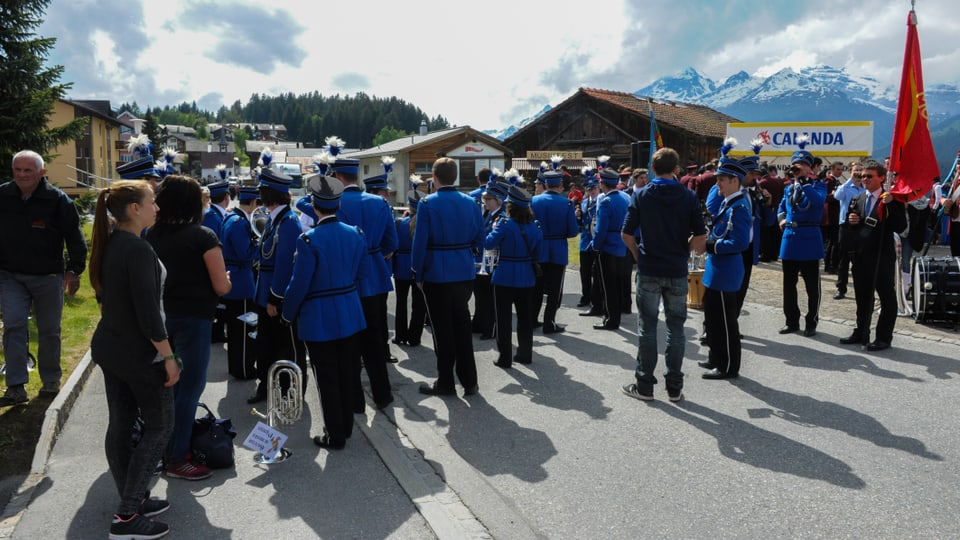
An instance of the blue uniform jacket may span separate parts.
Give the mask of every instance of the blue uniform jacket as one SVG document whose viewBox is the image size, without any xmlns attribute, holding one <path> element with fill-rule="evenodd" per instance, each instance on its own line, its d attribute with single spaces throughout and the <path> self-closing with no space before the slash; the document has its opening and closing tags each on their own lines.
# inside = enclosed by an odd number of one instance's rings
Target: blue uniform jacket
<svg viewBox="0 0 960 540">
<path fill-rule="evenodd" d="M 298 338 L 305 341 L 330 341 L 351 336 L 367 327 L 358 290 L 358 282 L 362 277 L 362 261 L 367 255 L 367 248 L 362 234 L 354 227 L 342 223 L 334 218 L 322 222 L 298 238 L 293 274 L 285 293 L 282 316 L 287 321 L 298 320 Z"/>
<path fill-rule="evenodd" d="M 498 220 L 501 217 L 505 218 L 505 205 L 501 205 L 498 209 L 492 212 L 483 212 L 484 237 L 490 234 Z M 475 254 L 475 263 L 482 263 L 483 257 L 483 250 L 478 250 Z"/>
<path fill-rule="evenodd" d="M 223 256 L 226 268 L 230 273 L 232 288 L 224 297 L 231 300 L 254 299 L 255 287 L 253 268 L 253 262 L 257 255 L 257 239 L 253 232 L 248 216 L 240 208 L 236 208 L 224 219 L 221 238 Z"/>
<path fill-rule="evenodd" d="M 776 222 L 776 216 L 773 209 L 769 205 L 757 204 L 760 202 L 753 198 L 750 188 L 744 186 L 741 190 L 747 197 L 747 201 L 750 206 L 753 219 L 752 224 L 752 230 L 750 238 L 751 245 L 753 265 L 757 265 L 759 261 L 759 242 L 761 227 L 774 225 Z M 710 190 L 707 198 L 705 204 L 707 211 L 714 216 L 721 206 L 724 199 L 719 193 L 718 186 L 715 184 Z"/>
<path fill-rule="evenodd" d="M 222 240 L 222 227 L 224 219 L 224 215 L 222 209 L 221 209 L 215 205 L 211 205 L 204 214 L 201 225 L 206 227 L 213 231 L 217 236 L 218 238 Z"/>
<path fill-rule="evenodd" d="M 469 194 L 478 204 L 482 205 L 482 197 L 486 189 L 486 185 L 483 185 L 469 192 Z"/>
<path fill-rule="evenodd" d="M 827 190 L 825 182 L 814 179 L 801 186 L 796 181 L 786 187 L 778 211 L 778 217 L 787 221 L 784 227 L 780 253 L 780 259 L 801 261 L 824 259 L 824 250 L 820 226 L 823 213 Z"/>
<path fill-rule="evenodd" d="M 531 207 L 536 220 L 540 222 L 543 233 L 543 248 L 539 257 L 539 262 L 567 265 L 569 248 L 567 239 L 576 236 L 578 232 L 578 228 L 575 215 L 574 203 L 562 194 L 550 191 L 532 197 Z"/>
<path fill-rule="evenodd" d="M 526 239 L 521 232 L 521 226 L 515 221 L 507 217 L 500 220 L 491 233 L 487 235 L 484 244 L 485 249 L 499 249 L 499 256 L 498 263 L 491 277 L 491 283 L 495 285 L 514 287 L 533 287 L 536 280 L 532 265 L 533 261 L 540 257 L 543 243 L 543 237 L 540 224 L 535 221 L 522 226 Z"/>
<path fill-rule="evenodd" d="M 623 257 L 627 249 L 621 237 L 621 231 L 626 217 L 629 200 L 627 195 L 617 190 L 609 192 L 599 199 L 597 211 L 596 228 L 592 249 Z"/>
<path fill-rule="evenodd" d="M 721 205 L 717 208 L 713 226 L 709 233 L 708 242 L 713 244 L 715 252 L 708 255 L 703 276 L 703 285 L 714 290 L 733 292 L 740 289 L 744 274 L 743 259 L 741 253 L 749 247 L 753 218 L 750 203 L 745 193 L 741 191 L 725 202 L 721 196 Z"/>
<path fill-rule="evenodd" d="M 343 222 L 360 228 L 366 240 L 368 255 L 364 262 L 364 278 L 360 283 L 360 294 L 361 298 L 387 293 L 393 289 L 391 266 L 385 257 L 396 251 L 398 246 L 397 232 L 392 211 L 389 205 L 382 197 L 361 191 L 358 186 L 347 186 L 342 195 L 337 217 Z"/>
<path fill-rule="evenodd" d="M 581 204 L 581 217 L 579 223 L 580 236 L 579 247 L 580 251 L 588 251 L 593 240 L 591 228 L 594 219 L 596 215 L 597 205 L 597 201 L 585 197 Z"/>
<path fill-rule="evenodd" d="M 256 292 L 256 303 L 265 308 L 268 303 L 278 305 L 282 304 L 284 294 L 292 274 L 297 239 L 301 233 L 300 221 L 289 206 L 284 206 L 276 216 L 270 220 L 270 225 L 264 232 L 260 240 L 259 269 Z"/>
<path fill-rule="evenodd" d="M 393 273 L 394 279 L 409 281 L 413 279 L 411 268 L 411 255 L 412 237 L 410 227 L 412 216 L 408 216 L 396 221 L 396 226 L 398 241 L 398 247 L 392 259 L 393 263 Z"/>
<path fill-rule="evenodd" d="M 416 281 L 441 283 L 474 280 L 476 271 L 474 254 L 483 247 L 484 231 L 481 209 L 470 196 L 459 192 L 451 186 L 444 186 L 434 193 L 421 200 L 418 207 L 418 215 L 412 247 L 412 265 Z"/>
</svg>

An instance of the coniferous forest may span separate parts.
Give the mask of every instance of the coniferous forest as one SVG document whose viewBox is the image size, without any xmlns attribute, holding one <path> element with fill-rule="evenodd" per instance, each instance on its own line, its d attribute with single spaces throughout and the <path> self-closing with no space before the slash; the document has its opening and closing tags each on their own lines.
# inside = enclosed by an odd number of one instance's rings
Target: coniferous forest
<svg viewBox="0 0 960 540">
<path fill-rule="evenodd" d="M 325 96 L 317 92 L 297 95 L 287 93 L 275 96 L 254 93 L 245 104 L 238 100 L 229 107 L 225 106 L 214 112 L 198 109 L 196 102 L 171 106 L 142 108 L 135 102 L 121 104 L 120 111 L 128 110 L 139 117 L 152 116 L 158 124 L 182 125 L 195 128 L 200 138 L 208 137 L 207 125 L 211 123 L 265 123 L 282 124 L 287 128 L 287 140 L 303 142 L 316 147 L 322 146 L 325 137 L 335 135 L 346 141 L 349 148 L 368 147 L 411 133 L 417 133 L 422 120 L 426 120 L 430 131 L 450 127 L 448 122 L 441 114 L 431 118 L 420 108 L 395 97 L 383 98 L 360 93 L 350 96 L 335 95 Z"/>
</svg>

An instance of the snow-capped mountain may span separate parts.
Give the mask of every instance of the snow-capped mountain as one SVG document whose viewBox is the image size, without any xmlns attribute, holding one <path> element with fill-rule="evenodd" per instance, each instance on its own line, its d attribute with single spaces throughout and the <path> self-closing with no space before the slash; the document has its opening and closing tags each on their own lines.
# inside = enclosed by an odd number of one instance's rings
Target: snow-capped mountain
<svg viewBox="0 0 960 540">
<path fill-rule="evenodd" d="M 545 105 L 540 111 L 529 117 L 523 119 L 517 123 L 502 129 L 496 130 L 485 130 L 482 132 L 496 138 L 501 141 L 512 135 L 517 131 L 535 120 L 547 112 L 552 109 L 550 105 Z"/>
</svg>

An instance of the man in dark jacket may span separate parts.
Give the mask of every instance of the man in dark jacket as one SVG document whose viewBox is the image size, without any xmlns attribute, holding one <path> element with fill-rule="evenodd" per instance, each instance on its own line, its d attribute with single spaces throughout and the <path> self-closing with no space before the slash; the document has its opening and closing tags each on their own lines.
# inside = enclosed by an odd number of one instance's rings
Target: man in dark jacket
<svg viewBox="0 0 960 540">
<path fill-rule="evenodd" d="M 58 393 L 62 374 L 60 366 L 61 324 L 64 290 L 70 296 L 75 295 L 80 283 L 79 276 L 85 268 L 87 250 L 76 208 L 66 194 L 46 180 L 43 158 L 36 152 L 25 150 L 16 154 L 12 160 L 14 180 L 0 185 L 0 305 L 4 326 L 3 342 L 6 361 L 6 392 L 0 399 L 0 406 L 8 406 L 29 401 L 24 386 L 28 380 L 28 317 L 33 307 L 38 333 L 38 366 L 42 382 L 41 395 L 53 396 Z M 64 261 L 64 244 L 68 255 Z"/>
</svg>

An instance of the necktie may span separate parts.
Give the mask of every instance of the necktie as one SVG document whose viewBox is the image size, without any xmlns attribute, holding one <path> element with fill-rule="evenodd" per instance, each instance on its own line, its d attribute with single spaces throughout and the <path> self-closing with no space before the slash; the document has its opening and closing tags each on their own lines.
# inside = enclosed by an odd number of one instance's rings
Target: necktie
<svg viewBox="0 0 960 540">
<path fill-rule="evenodd" d="M 872 193 L 868 193 L 866 201 L 865 210 L 865 217 L 870 216 L 874 203 L 874 197 Z"/>
</svg>

